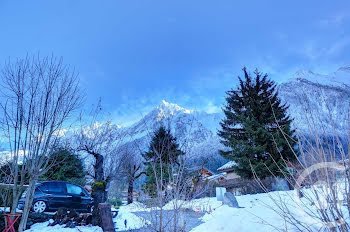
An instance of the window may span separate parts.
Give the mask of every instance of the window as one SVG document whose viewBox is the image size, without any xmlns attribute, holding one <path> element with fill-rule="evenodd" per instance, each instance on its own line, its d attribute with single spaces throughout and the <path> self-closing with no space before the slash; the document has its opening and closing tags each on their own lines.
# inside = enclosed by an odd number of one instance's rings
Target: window
<svg viewBox="0 0 350 232">
<path fill-rule="evenodd" d="M 82 188 L 78 186 L 71 184 L 67 184 L 67 193 L 70 194 L 77 195 L 81 195 L 83 192 L 84 196 L 85 194 Z"/>
<path fill-rule="evenodd" d="M 63 193 L 65 192 L 64 187 L 65 187 L 63 183 L 55 182 L 50 182 L 48 186 L 49 188 L 49 192 L 56 193 Z"/>
<path fill-rule="evenodd" d="M 37 187 L 37 190 L 40 192 L 48 192 L 49 190 L 49 183 L 44 183 L 40 185 Z"/>
</svg>

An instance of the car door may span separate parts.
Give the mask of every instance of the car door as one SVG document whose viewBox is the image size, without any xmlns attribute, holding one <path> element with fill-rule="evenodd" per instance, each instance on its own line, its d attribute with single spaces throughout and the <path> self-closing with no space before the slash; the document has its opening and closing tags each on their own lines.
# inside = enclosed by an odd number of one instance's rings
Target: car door
<svg viewBox="0 0 350 232">
<path fill-rule="evenodd" d="M 49 183 L 45 182 L 47 183 L 41 183 L 37 185 L 35 190 L 34 197 L 34 201 L 39 200 L 43 200 L 47 202 L 50 200 L 51 196 L 50 192 L 49 191 Z"/>
<path fill-rule="evenodd" d="M 63 182 L 48 182 L 48 191 L 50 195 L 49 198 L 49 207 L 52 209 L 57 209 L 61 207 L 68 207 L 69 205 L 70 197 L 67 195 L 65 183 Z"/>
<path fill-rule="evenodd" d="M 71 208 L 78 210 L 83 209 L 83 197 L 85 196 L 84 191 L 80 186 L 74 184 L 66 183 L 67 191 L 67 193 L 70 197 L 71 202 L 70 207 Z"/>
</svg>

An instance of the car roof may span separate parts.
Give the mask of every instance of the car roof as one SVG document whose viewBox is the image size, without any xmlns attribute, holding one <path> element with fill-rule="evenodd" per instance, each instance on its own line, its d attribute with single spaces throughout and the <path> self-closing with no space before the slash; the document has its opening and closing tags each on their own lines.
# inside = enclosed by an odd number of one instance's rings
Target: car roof
<svg viewBox="0 0 350 232">
<path fill-rule="evenodd" d="M 57 181 L 53 180 L 55 181 L 48 181 L 38 182 L 37 185 L 45 183 L 64 183 L 71 184 L 79 186 L 81 186 L 70 182 L 64 181 Z"/>
</svg>

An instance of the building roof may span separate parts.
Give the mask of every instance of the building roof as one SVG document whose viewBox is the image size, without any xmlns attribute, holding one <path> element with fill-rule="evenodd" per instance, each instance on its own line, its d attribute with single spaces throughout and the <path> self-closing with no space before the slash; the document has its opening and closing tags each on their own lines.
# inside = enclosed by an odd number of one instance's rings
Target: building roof
<svg viewBox="0 0 350 232">
<path fill-rule="evenodd" d="M 230 161 L 228 162 L 222 166 L 217 169 L 217 171 L 221 172 L 225 170 L 230 169 L 238 165 L 236 163 L 235 161 Z"/>
<path fill-rule="evenodd" d="M 193 172 L 206 171 L 207 172 L 211 175 L 213 175 L 216 173 L 214 172 L 209 169 L 205 167 L 201 166 L 202 167 L 196 167 L 189 169 Z"/>
<path fill-rule="evenodd" d="M 221 178 L 227 179 L 226 178 L 226 173 L 219 173 L 221 174 L 216 174 L 205 178 L 210 181 L 211 180 L 215 180 Z"/>
</svg>

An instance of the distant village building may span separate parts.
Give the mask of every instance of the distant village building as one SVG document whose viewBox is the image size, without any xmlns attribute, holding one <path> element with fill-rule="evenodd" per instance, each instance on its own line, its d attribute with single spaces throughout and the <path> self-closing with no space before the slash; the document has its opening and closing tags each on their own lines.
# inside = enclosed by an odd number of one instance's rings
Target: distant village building
<svg viewBox="0 0 350 232">
<path fill-rule="evenodd" d="M 216 174 L 215 173 L 207 168 L 202 166 L 198 168 L 194 168 L 191 175 L 192 176 L 191 180 L 191 184 L 190 197 L 196 197 L 215 196 L 215 187 L 218 183 L 220 178 L 225 178 L 224 175 L 218 174 L 220 175 Z"/>
<path fill-rule="evenodd" d="M 234 161 L 230 161 L 225 164 L 217 169 L 217 174 L 205 167 L 197 168 L 193 173 L 193 178 L 192 180 L 193 184 L 192 190 L 194 194 L 202 192 L 200 197 L 207 196 L 215 196 L 215 187 L 223 187 L 227 189 L 227 191 L 232 193 L 236 195 L 240 195 L 242 191 L 241 191 L 244 184 L 243 179 L 236 174 L 233 169 L 236 164 Z"/>
<path fill-rule="evenodd" d="M 226 178 L 230 180 L 232 179 L 236 179 L 240 178 L 235 172 L 234 174 L 234 169 L 232 169 L 236 166 L 237 166 L 236 162 L 232 161 L 230 161 L 228 162 L 222 166 L 217 169 L 218 172 L 224 174 L 225 174 Z"/>
<path fill-rule="evenodd" d="M 232 193 L 236 195 L 240 195 L 241 193 L 243 185 L 244 187 L 244 183 L 243 179 L 234 172 L 234 168 L 237 164 L 233 161 L 230 161 L 225 164 L 217 169 L 217 170 L 219 174 L 217 175 L 223 175 L 224 177 L 225 178 L 220 178 L 218 183 L 218 187 L 225 187 L 227 191 Z"/>
</svg>

